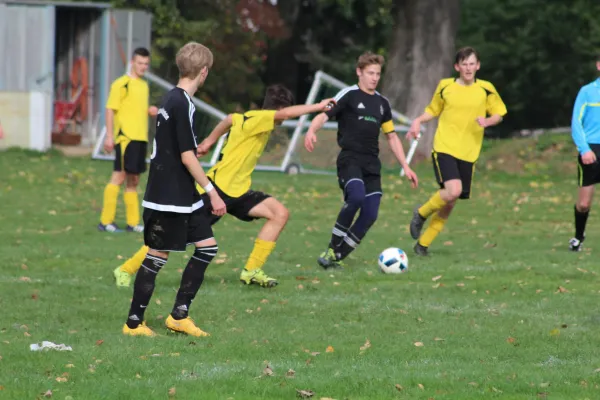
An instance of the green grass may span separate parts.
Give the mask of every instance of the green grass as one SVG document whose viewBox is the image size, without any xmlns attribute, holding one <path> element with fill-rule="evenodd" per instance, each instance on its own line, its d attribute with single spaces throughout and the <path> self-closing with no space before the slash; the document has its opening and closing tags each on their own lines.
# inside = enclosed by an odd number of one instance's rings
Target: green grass
<svg viewBox="0 0 600 400">
<path fill-rule="evenodd" d="M 445 230 L 432 247 L 430 259 L 416 259 L 407 227 L 414 204 L 427 198 L 435 188 L 429 164 L 417 167 L 422 186 L 414 191 L 396 176 L 386 175 L 380 218 L 342 272 L 324 272 L 314 261 L 325 246 L 341 200 L 334 176 L 286 176 L 276 173 L 255 173 L 253 187 L 276 195 L 291 209 L 291 219 L 265 269 L 281 281 L 273 290 L 242 286 L 237 280 L 261 223 L 243 223 L 227 216 L 215 229 L 223 263 L 212 264 L 190 314 L 213 337 L 201 340 L 166 334 L 163 324 L 172 304 L 186 256 L 174 255 L 159 276 L 157 288 L 147 312 L 148 324 L 162 335 L 155 339 L 124 337 L 121 332 L 133 291 L 115 288 L 111 271 L 141 246 L 142 236 L 134 234 L 111 235 L 96 232 L 103 188 L 112 166 L 107 162 L 7 150 L 0 157 L 0 399 L 36 399 L 50 389 L 54 399 L 294 399 L 300 389 L 315 391 L 314 398 L 355 399 L 600 399 L 600 325 L 598 271 L 600 224 L 594 211 L 589 222 L 587 250 L 576 255 L 565 250 L 572 233 L 572 206 L 576 192 L 572 151 L 558 152 L 547 159 L 540 155 L 548 147 L 532 141 L 498 142 L 487 152 L 476 175 L 472 201 L 460 203 Z M 393 277 L 377 272 L 377 254 L 389 245 L 407 249 L 410 261 L 408 273 Z M 520 155 L 523 162 L 540 164 L 519 173 L 498 171 L 501 157 Z M 31 352 L 28 345 L 46 340 L 73 346 L 73 352 Z M 274 376 L 262 376 L 266 361 L 272 366 Z M 124 220 L 121 204 L 118 219 Z"/>
</svg>

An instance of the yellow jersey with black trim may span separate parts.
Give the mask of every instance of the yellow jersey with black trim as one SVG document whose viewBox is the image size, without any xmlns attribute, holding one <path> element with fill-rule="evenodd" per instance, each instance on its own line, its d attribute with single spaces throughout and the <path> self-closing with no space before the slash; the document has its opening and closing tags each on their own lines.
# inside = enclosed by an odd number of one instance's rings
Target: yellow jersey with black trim
<svg viewBox="0 0 600 400">
<path fill-rule="evenodd" d="M 424 110 L 429 114 L 439 118 L 438 126 L 434 137 L 433 150 L 439 153 L 447 153 L 458 159 L 470 162 L 474 162 L 478 159 L 483 142 L 484 130 L 475 120 L 479 117 L 498 115 L 503 116 L 507 114 L 507 108 L 492 83 L 478 79 L 468 86 L 458 83 L 454 77 L 440 80 L 430 103 Z"/>
<path fill-rule="evenodd" d="M 134 78 L 128 75 L 124 75 L 115 80 L 111 86 L 109 97 L 107 101 L 106 108 L 114 110 L 115 113 L 113 125 L 113 132 L 116 143 L 133 140 L 147 142 L 148 140 L 148 127 L 149 87 L 147 82 L 140 78 Z"/>
<path fill-rule="evenodd" d="M 240 197 L 250 189 L 251 183 L 251 176 L 275 126 L 275 110 L 253 110 L 242 114 L 236 113 L 232 115 L 232 125 L 221 152 L 218 162 L 208 171 L 207 176 L 226 194 L 231 197 Z M 203 189 L 197 184 L 198 192 L 203 193 Z"/>
</svg>

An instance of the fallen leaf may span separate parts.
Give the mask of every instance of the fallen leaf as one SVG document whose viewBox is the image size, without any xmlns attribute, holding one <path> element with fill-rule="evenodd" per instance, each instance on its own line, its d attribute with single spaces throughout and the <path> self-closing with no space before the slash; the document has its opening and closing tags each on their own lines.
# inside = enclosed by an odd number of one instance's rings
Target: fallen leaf
<svg viewBox="0 0 600 400">
<path fill-rule="evenodd" d="M 6 388 L 4 386 L 0 385 L 0 391 L 4 390 Z"/>
<path fill-rule="evenodd" d="M 38 294 L 36 293 L 34 293 L 31 295 L 31 299 L 36 300 L 39 298 Z"/>
<path fill-rule="evenodd" d="M 68 379 L 65 377 L 57 377 L 55 380 L 58 382 L 67 382 Z"/>
<path fill-rule="evenodd" d="M 339 286 L 341 284 L 338 282 L 333 282 L 334 287 L 335 286 Z"/>
<path fill-rule="evenodd" d="M 561 286 L 559 286 L 556 293 L 568 293 L 569 291 L 565 288 Z"/>
<path fill-rule="evenodd" d="M 436 284 L 431 287 L 435 289 L 436 289 L 440 287 L 441 285 L 442 284 L 438 282 L 437 284 L 436 282 Z"/>
<path fill-rule="evenodd" d="M 415 341 L 414 346 L 418 347 L 422 347 L 425 345 L 421 342 L 416 342 Z"/>
<path fill-rule="evenodd" d="M 96 341 L 96 345 L 99 346 L 103 344 L 104 340 L 101 339 Z"/>
<path fill-rule="evenodd" d="M 451 241 L 445 241 L 443 244 L 446 246 L 452 246 L 453 244 L 453 242 Z"/>
<path fill-rule="evenodd" d="M 445 341 L 445 339 L 437 337 L 436 338 L 435 336 L 434 341 Z"/>
<path fill-rule="evenodd" d="M 512 337 L 508 337 L 506 341 L 510 344 L 514 344 L 516 343 L 516 339 Z"/>
<path fill-rule="evenodd" d="M 136 377 L 137 379 L 141 379 L 141 375 L 138 373 L 136 373 Z"/>
<path fill-rule="evenodd" d="M 223 264 L 227 261 L 224 259 L 218 259 L 213 262 L 216 264 Z"/>
<path fill-rule="evenodd" d="M 19 281 L 24 282 L 31 282 L 31 279 L 28 277 L 23 276 L 19 278 Z"/>
<path fill-rule="evenodd" d="M 24 336 L 29 337 L 31 337 L 31 334 L 27 333 L 29 332 L 24 332 Z"/>
<path fill-rule="evenodd" d="M 540 383 L 539 387 L 544 388 L 549 387 L 550 385 L 550 383 L 548 382 L 542 382 L 544 383 Z"/>
<path fill-rule="evenodd" d="M 360 351 L 364 351 L 371 347 L 371 343 L 368 338 L 367 340 L 366 338 L 366 341 L 363 346 L 360 347 Z"/>
<path fill-rule="evenodd" d="M 310 390 L 300 390 L 296 389 L 298 397 L 303 398 L 309 398 L 313 396 L 314 394 L 314 392 Z"/>
<path fill-rule="evenodd" d="M 300 284 L 296 287 L 299 289 L 303 289 L 304 288 L 302 284 Z"/>
<path fill-rule="evenodd" d="M 395 384 L 395 388 L 399 391 L 402 391 L 403 389 L 403 387 L 399 384 Z"/>
<path fill-rule="evenodd" d="M 475 382 L 469 382 L 468 384 L 471 386 L 476 387 L 479 385 Z"/>
<path fill-rule="evenodd" d="M 52 397 L 53 394 L 51 390 L 46 391 L 43 395 L 43 396 L 48 398 Z"/>
<path fill-rule="evenodd" d="M 330 353 L 334 352 L 334 349 L 331 345 L 326 348 L 326 353 Z"/>
<path fill-rule="evenodd" d="M 560 334 L 560 330 L 558 329 L 554 329 L 550 331 L 550 336 L 559 336 Z"/>
<path fill-rule="evenodd" d="M 294 377 L 295 375 L 295 371 L 293 369 L 289 369 L 286 374 L 287 377 Z"/>
<path fill-rule="evenodd" d="M 268 299 L 262 299 L 261 302 L 262 304 L 266 304 L 270 302 L 269 301 Z"/>
<path fill-rule="evenodd" d="M 502 393 L 502 390 L 500 390 L 494 387 L 490 388 L 493 390 L 491 391 L 498 393 Z"/>
<path fill-rule="evenodd" d="M 423 385 L 419 383 L 418 386 L 419 389 L 424 390 L 424 386 Z"/>
<path fill-rule="evenodd" d="M 176 394 L 176 389 L 175 387 L 171 387 L 168 391 L 168 396 L 170 397 L 174 397 Z"/>
<path fill-rule="evenodd" d="M 463 287 L 466 285 L 464 283 L 460 282 L 461 283 L 457 283 L 456 286 L 459 287 Z"/>
<path fill-rule="evenodd" d="M 268 364 L 267 364 L 263 371 L 263 375 L 269 376 L 273 376 L 274 374 L 274 373 L 270 365 Z"/>
<path fill-rule="evenodd" d="M 321 355 L 320 354 L 320 352 L 311 352 L 310 354 L 313 356 Z"/>
<path fill-rule="evenodd" d="M 68 364 L 64 367 L 69 368 L 74 368 L 75 367 L 74 364 Z"/>
<path fill-rule="evenodd" d="M 436 282 L 434 281 L 437 281 L 442 278 L 442 275 L 438 275 L 438 276 L 433 277 L 432 280 L 432 281 Z"/>
<path fill-rule="evenodd" d="M 155 303 L 158 305 L 161 305 L 162 303 L 160 299 L 156 299 Z"/>
</svg>

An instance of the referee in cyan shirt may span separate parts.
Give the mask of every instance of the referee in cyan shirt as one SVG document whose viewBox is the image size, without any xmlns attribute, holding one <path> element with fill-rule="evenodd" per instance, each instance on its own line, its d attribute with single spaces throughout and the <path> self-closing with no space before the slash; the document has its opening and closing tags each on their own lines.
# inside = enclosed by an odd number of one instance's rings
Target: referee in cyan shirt
<svg viewBox="0 0 600 400">
<path fill-rule="evenodd" d="M 581 251 L 585 235 L 585 229 L 594 191 L 594 185 L 600 182 L 600 125 L 600 77 L 594 81 L 582 87 L 577 96 L 574 107 L 572 119 L 572 136 L 578 151 L 578 197 L 575 207 L 575 237 L 570 240 L 569 245 L 571 251 Z M 596 62 L 596 68 L 600 72 L 600 54 Z"/>
</svg>

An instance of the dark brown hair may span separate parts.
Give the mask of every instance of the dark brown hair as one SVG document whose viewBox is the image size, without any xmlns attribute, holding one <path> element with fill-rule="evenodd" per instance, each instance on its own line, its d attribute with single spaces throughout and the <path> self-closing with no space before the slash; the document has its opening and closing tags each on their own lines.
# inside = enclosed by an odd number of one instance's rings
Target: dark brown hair
<svg viewBox="0 0 600 400">
<path fill-rule="evenodd" d="M 275 84 L 267 87 L 265 96 L 262 108 L 268 110 L 278 110 L 287 107 L 291 106 L 294 102 L 294 97 L 290 90 L 283 85 L 279 84 Z"/>
<path fill-rule="evenodd" d="M 468 58 L 472 55 L 476 55 L 475 56 L 478 62 L 479 60 L 479 55 L 477 51 L 472 47 L 463 47 L 457 51 L 455 58 L 455 64 L 458 64 Z"/>
</svg>

